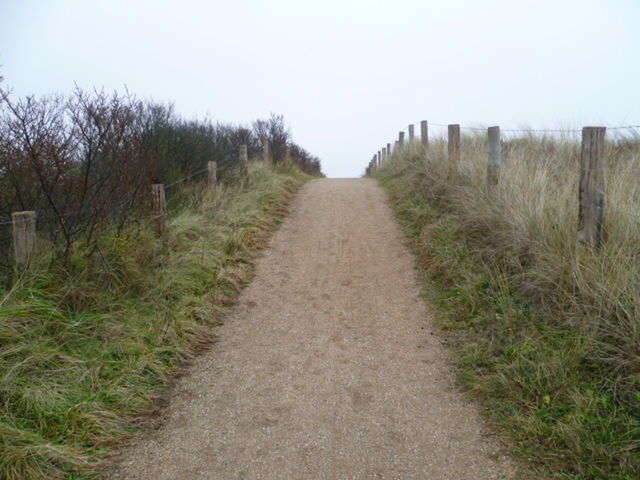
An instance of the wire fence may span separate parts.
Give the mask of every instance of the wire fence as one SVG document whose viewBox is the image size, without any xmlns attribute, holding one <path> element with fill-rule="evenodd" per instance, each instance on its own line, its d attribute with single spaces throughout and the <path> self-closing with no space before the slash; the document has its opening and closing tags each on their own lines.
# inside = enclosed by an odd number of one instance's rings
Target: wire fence
<svg viewBox="0 0 640 480">
<path fill-rule="evenodd" d="M 545 159 L 541 165 L 575 172 L 580 175 L 579 188 L 579 238 L 581 242 L 598 248 L 602 243 L 604 218 L 605 211 L 640 219 L 640 214 L 628 209 L 605 207 L 605 175 L 640 176 L 640 124 L 621 125 L 610 127 L 592 127 L 557 129 L 501 129 L 498 125 L 490 128 L 422 121 L 408 125 L 408 139 L 403 131 L 399 132 L 398 139 L 377 151 L 366 168 L 366 175 L 374 172 L 389 159 L 406 149 L 408 145 L 420 145 L 421 153 L 427 154 L 432 147 L 429 138 L 429 126 L 446 127 L 446 136 L 448 159 L 451 168 L 458 169 L 461 155 L 461 140 L 460 131 L 479 132 L 486 132 L 487 158 L 486 184 L 491 188 L 496 188 L 500 181 L 500 174 L 504 161 L 504 151 L 517 146 L 519 140 L 530 140 L 526 135 L 536 135 L 559 134 L 576 135 L 575 144 L 557 143 L 558 138 L 551 138 L 557 142 L 542 143 L 538 145 L 557 148 L 558 145 L 568 145 L 571 152 L 570 158 L 576 158 L 577 164 L 549 163 L 548 158 L 552 153 L 544 151 L 525 160 L 526 164 L 539 159 Z M 633 148 L 631 156 L 624 157 L 626 162 L 616 161 L 609 167 L 606 162 L 610 156 L 607 149 L 621 150 Z M 617 132 L 632 132 L 631 136 L 616 137 L 613 141 L 605 142 L 606 130 Z M 414 135 L 416 123 L 420 125 L 420 135 Z M 577 133 L 582 135 L 581 144 L 578 140 Z M 508 137 L 501 137 L 501 133 L 507 133 Z M 477 149 L 478 143 L 473 148 Z"/>
<path fill-rule="evenodd" d="M 501 132 L 516 133 L 578 133 L 582 132 L 582 129 L 570 128 L 550 128 L 536 129 L 520 128 L 522 129 L 514 128 L 510 128 L 508 129 L 501 129 Z M 608 131 L 613 130 L 629 130 L 640 129 L 640 124 L 632 125 L 623 125 L 606 127 Z M 458 124 L 461 130 L 486 132 L 487 127 L 475 126 L 467 126 Z M 446 128 L 454 124 L 445 124 L 428 121 L 428 126 L 434 126 Z M 424 121 L 418 121 L 408 125 L 419 124 Z"/>
<path fill-rule="evenodd" d="M 63 235 L 59 230 L 74 222 L 93 223 L 92 229 L 99 230 L 101 226 L 114 226 L 118 228 L 137 223 L 141 228 L 155 223 L 157 231 L 163 231 L 167 213 L 167 200 L 181 188 L 190 182 L 201 183 L 204 176 L 208 173 L 208 184 L 212 189 L 218 181 L 217 162 L 209 162 L 207 167 L 188 174 L 166 185 L 149 185 L 149 189 L 139 189 L 127 192 L 117 201 L 99 205 L 88 203 L 79 209 L 64 211 L 63 207 L 48 205 L 42 207 L 37 211 L 13 212 L 11 219 L 0 222 L 0 281 L 5 283 L 13 277 L 14 265 L 20 265 L 29 262 L 31 253 L 35 245 L 36 231 L 38 236 L 47 239 L 49 244 L 48 250 L 57 251 L 56 243 Z M 159 186 L 161 190 L 162 201 L 158 203 L 154 193 Z M 236 178 L 232 175 L 227 181 L 232 181 Z M 161 222 L 163 228 L 158 228 Z"/>
</svg>

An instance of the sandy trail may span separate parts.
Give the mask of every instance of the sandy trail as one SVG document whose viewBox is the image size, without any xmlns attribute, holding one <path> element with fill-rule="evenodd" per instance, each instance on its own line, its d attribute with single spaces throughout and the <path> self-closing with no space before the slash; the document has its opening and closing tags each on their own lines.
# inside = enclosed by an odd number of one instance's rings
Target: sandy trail
<svg viewBox="0 0 640 480">
<path fill-rule="evenodd" d="M 431 333 L 428 313 L 416 282 L 413 260 L 379 186 L 371 179 L 336 180 L 324 179 L 308 183 L 295 200 L 292 211 L 257 264 L 256 278 L 244 292 L 231 318 L 217 330 L 220 339 L 209 352 L 198 358 L 172 394 L 166 421 L 158 430 L 137 436 L 110 478 L 162 480 L 193 479 L 290 479 L 430 479 L 479 480 L 513 478 L 513 469 L 481 424 L 477 409 L 463 398 L 456 386 L 444 349 Z"/>
</svg>

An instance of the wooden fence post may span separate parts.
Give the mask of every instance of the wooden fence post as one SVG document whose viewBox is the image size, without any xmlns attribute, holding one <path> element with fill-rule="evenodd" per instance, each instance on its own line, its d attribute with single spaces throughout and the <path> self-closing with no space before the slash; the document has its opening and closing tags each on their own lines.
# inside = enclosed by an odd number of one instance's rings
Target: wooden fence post
<svg viewBox="0 0 640 480">
<path fill-rule="evenodd" d="M 579 213 L 578 240 L 582 244 L 597 248 L 602 244 L 605 202 L 605 159 L 604 155 L 606 127 L 583 127 L 582 132 L 581 163 L 581 171 L 579 187 Z"/>
<path fill-rule="evenodd" d="M 414 126 L 415 125 L 412 124 L 408 125 L 408 134 L 409 142 L 410 144 L 413 142 L 415 135 L 414 130 Z"/>
<path fill-rule="evenodd" d="M 287 145 L 285 153 L 285 163 L 287 166 L 291 166 L 292 161 L 291 156 L 291 150 L 289 145 Z"/>
<path fill-rule="evenodd" d="M 424 148 L 428 148 L 428 121 L 424 120 L 420 122 L 421 132 L 421 141 Z"/>
<path fill-rule="evenodd" d="M 36 235 L 36 213 L 33 211 L 21 211 L 11 213 L 14 252 L 16 265 L 21 265 L 28 264 L 32 256 L 35 247 Z"/>
<path fill-rule="evenodd" d="M 400 152 L 402 149 L 403 151 L 404 145 L 405 132 L 400 130 L 399 134 L 398 144 Z"/>
<path fill-rule="evenodd" d="M 152 193 L 152 211 L 153 219 L 157 233 L 160 234 L 166 229 L 166 200 L 164 184 L 152 184 L 151 195 Z"/>
<path fill-rule="evenodd" d="M 392 154 L 391 145 L 390 143 L 387 143 L 387 156 L 390 160 Z"/>
<path fill-rule="evenodd" d="M 239 151 L 240 171 L 242 180 L 246 180 L 248 177 L 248 156 L 247 145 L 241 145 Z"/>
<path fill-rule="evenodd" d="M 269 144 L 268 140 L 264 139 L 263 142 L 263 160 L 267 165 L 270 164 L 270 157 Z"/>
<path fill-rule="evenodd" d="M 387 159 L 387 151 L 386 147 L 382 147 L 381 151 L 382 155 L 382 162 L 383 164 L 386 163 Z"/>
<path fill-rule="evenodd" d="M 489 147 L 488 156 L 487 179 L 488 184 L 493 185 L 498 184 L 501 166 L 501 154 L 500 131 L 500 127 L 498 126 L 488 127 L 488 139 Z"/>
<path fill-rule="evenodd" d="M 217 182 L 217 163 L 214 161 L 210 161 L 207 163 L 208 175 L 208 189 L 211 191 L 215 189 Z"/>
<path fill-rule="evenodd" d="M 382 163 L 382 155 L 380 149 L 377 153 L 377 164 L 379 167 Z"/>
<path fill-rule="evenodd" d="M 448 124 L 448 155 L 450 167 L 450 172 L 455 173 L 457 172 L 460 158 L 460 124 Z"/>
</svg>

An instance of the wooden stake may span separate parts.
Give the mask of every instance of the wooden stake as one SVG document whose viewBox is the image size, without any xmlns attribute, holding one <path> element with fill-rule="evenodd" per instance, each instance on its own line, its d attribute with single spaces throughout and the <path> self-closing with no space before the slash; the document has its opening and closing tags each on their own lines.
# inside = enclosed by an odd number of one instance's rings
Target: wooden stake
<svg viewBox="0 0 640 480">
<path fill-rule="evenodd" d="M 493 185 L 498 185 L 501 166 L 501 154 L 500 131 L 500 127 L 498 126 L 488 127 L 488 136 L 489 150 L 488 157 L 487 180 L 488 184 Z"/>
<path fill-rule="evenodd" d="M 239 151 L 240 171 L 242 180 L 246 180 L 248 177 L 248 154 L 247 145 L 241 145 Z"/>
<path fill-rule="evenodd" d="M 270 153 L 269 144 L 268 140 L 264 139 L 263 142 L 263 160 L 268 166 L 270 163 Z"/>
<path fill-rule="evenodd" d="M 581 166 L 581 171 L 579 189 L 579 214 L 578 239 L 581 244 L 596 248 L 601 247 L 603 235 L 605 200 L 605 159 L 604 155 L 606 127 L 584 127 L 582 131 Z"/>
<path fill-rule="evenodd" d="M 401 151 L 404 147 L 404 143 L 405 133 L 404 131 L 400 131 L 399 133 L 399 137 L 398 142 L 399 148 Z"/>
<path fill-rule="evenodd" d="M 34 251 L 36 238 L 36 213 L 33 211 L 20 211 L 11 214 L 12 222 L 13 242 L 15 259 L 16 265 L 23 265 L 28 264 Z"/>
<path fill-rule="evenodd" d="M 390 143 L 387 143 L 387 157 L 390 158 L 392 154 L 391 145 Z"/>
<path fill-rule="evenodd" d="M 426 149 L 428 146 L 428 123 L 426 120 L 422 120 L 420 124 L 421 130 L 421 140 L 422 144 Z"/>
<path fill-rule="evenodd" d="M 408 125 L 408 133 L 409 143 L 411 144 L 413 141 L 415 136 L 414 131 L 414 126 L 415 125 L 412 124 Z"/>
<path fill-rule="evenodd" d="M 382 147 L 381 151 L 382 155 L 382 162 L 383 164 L 386 163 L 387 157 L 387 151 L 386 147 Z"/>
<path fill-rule="evenodd" d="M 448 127 L 448 155 L 450 167 L 450 171 L 453 173 L 457 173 L 460 156 L 460 124 L 449 124 Z"/>
<path fill-rule="evenodd" d="M 213 191 L 215 189 L 217 182 L 217 163 L 214 161 L 210 161 L 207 163 L 208 175 L 208 186 L 209 190 Z"/>
<path fill-rule="evenodd" d="M 164 184 L 152 184 L 151 188 L 152 202 L 152 211 L 153 219 L 157 233 L 160 234 L 166 230 L 166 200 Z"/>
</svg>

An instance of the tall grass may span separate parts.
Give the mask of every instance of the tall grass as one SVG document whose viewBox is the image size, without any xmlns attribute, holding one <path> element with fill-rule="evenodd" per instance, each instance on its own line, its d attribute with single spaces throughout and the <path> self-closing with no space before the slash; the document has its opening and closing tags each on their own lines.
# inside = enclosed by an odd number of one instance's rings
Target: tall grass
<svg viewBox="0 0 640 480">
<path fill-rule="evenodd" d="M 445 139 L 432 140 L 428 153 L 415 143 L 393 157 L 377 174 L 388 190 L 420 254 L 420 259 L 436 289 L 443 325 L 460 354 L 461 376 L 486 403 L 494 419 L 516 440 L 516 450 L 541 475 L 577 479 L 640 479 L 640 217 L 640 195 L 637 179 L 640 174 L 640 138 L 631 136 L 610 137 L 606 149 L 607 181 L 606 240 L 602 248 L 594 251 L 577 245 L 578 185 L 580 170 L 580 140 L 569 134 L 557 136 L 533 136 L 506 139 L 503 143 L 504 162 L 498 186 L 486 185 L 487 151 L 484 134 L 463 136 L 461 160 L 455 171 L 447 159 Z"/>
<path fill-rule="evenodd" d="M 220 186 L 213 194 L 194 188 L 175 195 L 167 235 L 159 240 L 147 229 L 101 235 L 98 252 L 88 255 L 78 244 L 69 263 L 50 265 L 46 254 L 18 279 L 10 290 L 0 293 L 0 478 L 7 480 L 75 478 L 90 471 L 107 447 L 135 427 L 134 415 L 149 409 L 168 376 L 182 363 L 211 341 L 211 326 L 219 322 L 251 273 L 251 262 L 257 249 L 264 245 L 270 230 L 275 227 L 291 194 L 307 177 L 294 169 L 279 174 L 256 162 L 251 168 L 250 187 Z"/>
</svg>

